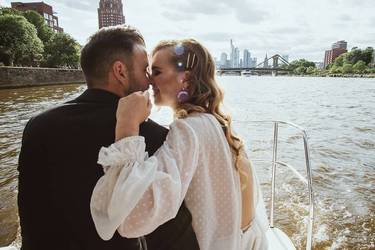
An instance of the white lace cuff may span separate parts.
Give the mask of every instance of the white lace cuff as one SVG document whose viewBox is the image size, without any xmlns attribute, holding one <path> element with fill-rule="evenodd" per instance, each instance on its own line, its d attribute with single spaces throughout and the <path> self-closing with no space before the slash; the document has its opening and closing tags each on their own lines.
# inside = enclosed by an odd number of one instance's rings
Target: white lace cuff
<svg viewBox="0 0 375 250">
<path fill-rule="evenodd" d="M 144 137 L 140 136 L 132 136 L 130 137 L 126 137 L 112 144 L 108 147 L 103 147 L 100 149 L 97 163 L 103 166 L 105 172 L 107 171 L 108 167 L 123 166 L 127 163 L 133 162 L 135 161 L 139 162 L 143 162 L 147 156 L 147 152 L 145 152 L 145 142 Z"/>
</svg>

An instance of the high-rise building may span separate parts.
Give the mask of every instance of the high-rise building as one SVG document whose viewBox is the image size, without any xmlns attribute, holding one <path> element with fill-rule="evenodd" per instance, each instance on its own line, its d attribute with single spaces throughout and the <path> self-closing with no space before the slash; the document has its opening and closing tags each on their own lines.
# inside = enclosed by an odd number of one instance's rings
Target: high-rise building
<svg viewBox="0 0 375 250">
<path fill-rule="evenodd" d="M 63 28 L 59 27 L 58 17 L 54 15 L 55 13 L 53 10 L 52 6 L 49 5 L 43 2 L 33 2 L 29 3 L 17 2 L 11 2 L 11 7 L 18 10 L 23 11 L 32 10 L 38 12 L 44 19 L 47 24 L 53 31 L 58 32 L 63 32 Z"/>
<path fill-rule="evenodd" d="M 230 61 L 229 65 L 232 69 L 234 66 L 235 49 L 235 47 L 234 47 L 232 39 L 231 38 L 230 43 L 231 49 L 229 63 Z"/>
<path fill-rule="evenodd" d="M 340 48 L 343 49 L 347 49 L 347 42 L 343 40 L 339 41 L 338 41 L 332 45 L 332 49 Z"/>
<path fill-rule="evenodd" d="M 227 65 L 228 57 L 228 55 L 227 54 L 223 52 L 222 54 L 221 52 L 220 63 L 220 67 L 227 67 L 230 65 Z"/>
<path fill-rule="evenodd" d="M 251 67 L 256 67 L 257 65 L 257 59 L 255 56 L 253 59 L 252 57 Z"/>
<path fill-rule="evenodd" d="M 240 67 L 240 52 L 238 48 L 236 47 L 234 50 L 233 63 L 233 67 L 236 68 Z"/>
<path fill-rule="evenodd" d="M 251 54 L 246 48 L 243 53 L 243 67 L 247 67 L 245 68 L 251 67 L 251 60 L 252 62 L 251 55 Z"/>
<path fill-rule="evenodd" d="M 324 64 L 324 68 L 328 66 L 330 64 L 334 62 L 336 58 L 342 54 L 347 52 L 347 42 L 342 40 L 343 41 L 339 41 L 333 44 L 332 45 L 331 50 L 329 50 L 325 51 Z"/>
<path fill-rule="evenodd" d="M 123 5 L 121 0 L 100 0 L 99 4 L 98 13 L 99 28 L 118 25 L 125 24 L 125 18 L 123 14 Z"/>
</svg>

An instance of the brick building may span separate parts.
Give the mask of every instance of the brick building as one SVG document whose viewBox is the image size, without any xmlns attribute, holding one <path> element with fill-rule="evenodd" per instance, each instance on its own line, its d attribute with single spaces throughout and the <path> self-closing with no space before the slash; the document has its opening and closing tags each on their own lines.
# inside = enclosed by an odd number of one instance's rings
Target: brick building
<svg viewBox="0 0 375 250">
<path fill-rule="evenodd" d="M 332 45 L 331 50 L 329 50 L 325 51 L 324 66 L 324 68 L 328 66 L 329 64 L 333 63 L 336 58 L 342 54 L 347 52 L 347 42 L 342 40 L 337 42 Z"/>
<path fill-rule="evenodd" d="M 118 25 L 125 24 L 125 18 L 123 14 L 123 5 L 121 0 L 100 0 L 99 4 L 98 13 L 99 28 Z"/>
<path fill-rule="evenodd" d="M 63 28 L 59 27 L 58 17 L 54 15 L 53 8 L 49 5 L 43 2 L 34 2 L 28 3 L 16 2 L 12 2 L 11 5 L 12 8 L 22 11 L 33 10 L 37 12 L 41 15 L 42 15 L 47 24 L 53 31 L 58 32 L 63 32 Z"/>
</svg>

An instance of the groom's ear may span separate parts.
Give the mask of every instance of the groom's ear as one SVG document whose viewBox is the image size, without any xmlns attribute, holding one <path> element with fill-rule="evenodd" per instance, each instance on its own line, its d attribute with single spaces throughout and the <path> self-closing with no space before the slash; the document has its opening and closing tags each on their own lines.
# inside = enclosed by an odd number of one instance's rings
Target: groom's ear
<svg viewBox="0 0 375 250">
<path fill-rule="evenodd" d="M 112 71 L 114 76 L 118 82 L 119 82 L 126 87 L 126 86 L 128 83 L 129 78 L 128 75 L 128 69 L 125 63 L 124 63 L 120 61 L 115 61 L 112 66 Z"/>
</svg>

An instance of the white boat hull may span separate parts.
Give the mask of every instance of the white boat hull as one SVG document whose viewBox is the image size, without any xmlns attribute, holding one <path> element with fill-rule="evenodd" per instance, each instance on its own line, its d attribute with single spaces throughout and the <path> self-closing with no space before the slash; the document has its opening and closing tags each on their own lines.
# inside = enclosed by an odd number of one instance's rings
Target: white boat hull
<svg viewBox="0 0 375 250">
<path fill-rule="evenodd" d="M 296 249 L 292 242 L 286 234 L 279 229 L 277 228 L 269 228 L 267 232 L 266 231 L 266 235 L 268 243 L 268 249 L 271 250 L 296 250 Z"/>
</svg>

